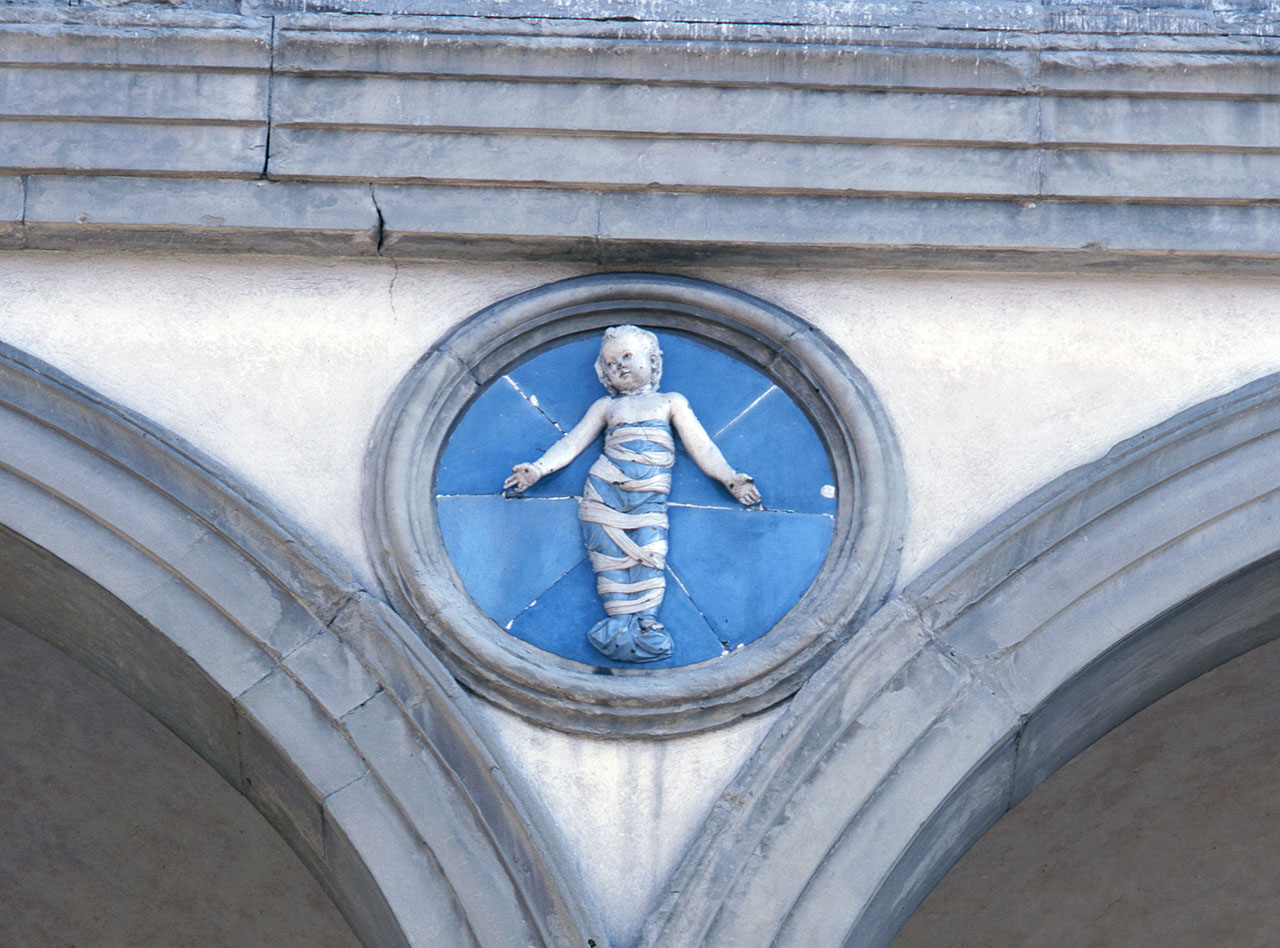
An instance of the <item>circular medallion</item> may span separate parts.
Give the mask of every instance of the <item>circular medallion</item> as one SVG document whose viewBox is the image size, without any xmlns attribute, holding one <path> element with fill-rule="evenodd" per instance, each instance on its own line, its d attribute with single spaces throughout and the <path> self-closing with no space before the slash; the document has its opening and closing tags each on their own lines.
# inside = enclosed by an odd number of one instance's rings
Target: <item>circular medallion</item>
<svg viewBox="0 0 1280 948">
<path fill-rule="evenodd" d="M 367 496 L 368 528 L 386 593 L 468 688 L 532 720 L 574 732 L 627 736 L 677 734 L 714 727 L 782 700 L 889 593 L 901 535 L 900 467 L 892 432 L 866 381 L 826 337 L 774 306 L 722 286 L 679 277 L 622 274 L 569 279 L 500 302 L 458 327 L 412 369 L 383 413 L 371 456 Z M 611 326 L 614 343 L 602 352 L 602 336 Z"/>
</svg>

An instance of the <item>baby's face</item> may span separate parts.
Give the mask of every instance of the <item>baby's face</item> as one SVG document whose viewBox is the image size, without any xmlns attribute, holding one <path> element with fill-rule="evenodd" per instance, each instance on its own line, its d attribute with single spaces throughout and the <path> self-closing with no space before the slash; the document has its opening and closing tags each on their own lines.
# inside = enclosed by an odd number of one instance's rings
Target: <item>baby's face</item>
<svg viewBox="0 0 1280 948">
<path fill-rule="evenodd" d="M 625 337 L 608 340 L 602 346 L 601 355 L 605 365 L 605 374 L 612 387 L 621 394 L 631 394 L 643 390 L 649 385 L 652 375 L 651 352 L 639 340 Z"/>
</svg>

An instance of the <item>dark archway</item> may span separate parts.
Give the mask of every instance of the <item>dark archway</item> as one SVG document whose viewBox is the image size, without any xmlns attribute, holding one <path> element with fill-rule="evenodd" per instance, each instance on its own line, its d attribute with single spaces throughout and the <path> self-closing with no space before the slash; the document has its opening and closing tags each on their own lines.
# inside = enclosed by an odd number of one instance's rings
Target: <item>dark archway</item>
<svg viewBox="0 0 1280 948">
<path fill-rule="evenodd" d="M 1175 946 L 1269 946 L 1280 926 L 1280 879 L 1275 872 L 1280 833 L 1280 641 L 1275 639 L 1204 674 L 1134 715 L 1068 762 L 986 832 L 937 885 L 896 936 L 891 948 L 1133 948 Z"/>
<path fill-rule="evenodd" d="M 540 831 L 541 817 L 515 795 L 476 727 L 465 718 L 466 696 L 389 609 L 296 539 L 268 508 L 192 449 L 27 356 L 0 348 L 0 580 L 0 616 L 38 635 L 99 673 L 177 734 L 259 809 L 329 892 L 359 937 L 367 945 L 491 946 L 605 944 L 600 927 L 569 899 L 555 849 Z"/>
<path fill-rule="evenodd" d="M 157 720 L 87 668 L 40 639 L 0 619 L 0 769 L 0 836 L 4 841 L 4 858 L 0 860 L 0 917 L 4 918 L 4 943 L 13 946 L 93 946 L 97 948 L 180 945 L 202 946 L 269 945 L 273 948 L 360 948 L 358 941 L 316 881 L 255 808 Z"/>
<path fill-rule="evenodd" d="M 949 556 L 885 608 L 806 685 L 726 794 L 670 885 L 673 893 L 645 931 L 645 945 L 765 946 L 802 944 L 883 946 L 952 863 L 1004 812 L 1095 738 L 1179 685 L 1276 635 L 1280 604 L 1280 492 L 1274 461 L 1280 451 L 1280 379 L 1270 377 L 1181 414 L 1033 494 Z"/>
</svg>

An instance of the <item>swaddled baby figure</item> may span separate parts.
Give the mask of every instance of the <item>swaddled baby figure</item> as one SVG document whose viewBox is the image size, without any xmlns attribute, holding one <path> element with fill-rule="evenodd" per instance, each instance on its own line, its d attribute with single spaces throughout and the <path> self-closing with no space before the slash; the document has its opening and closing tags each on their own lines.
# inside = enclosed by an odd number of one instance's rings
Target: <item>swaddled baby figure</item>
<svg viewBox="0 0 1280 948">
<path fill-rule="evenodd" d="M 503 489 L 523 492 L 543 477 L 568 465 L 604 431 L 604 451 L 590 468 L 579 506 L 582 533 L 607 617 L 587 632 L 591 646 L 610 659 L 634 663 L 662 660 L 672 655 L 673 640 L 656 616 L 664 597 L 668 528 L 667 505 L 675 447 L 672 430 L 678 433 L 688 454 L 706 475 L 718 481 L 743 505 L 759 504 L 761 497 L 750 476 L 732 469 L 680 393 L 657 391 L 662 372 L 662 354 L 655 334 L 627 324 L 606 330 L 595 366 L 598 378 L 609 394 L 595 402 L 577 425 L 533 463 L 516 464 Z"/>
</svg>

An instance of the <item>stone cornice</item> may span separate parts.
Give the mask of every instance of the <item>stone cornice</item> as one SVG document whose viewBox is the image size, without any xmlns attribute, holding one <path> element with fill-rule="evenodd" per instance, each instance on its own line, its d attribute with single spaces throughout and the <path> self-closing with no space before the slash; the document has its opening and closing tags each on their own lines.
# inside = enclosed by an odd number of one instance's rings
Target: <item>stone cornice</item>
<svg viewBox="0 0 1280 948">
<path fill-rule="evenodd" d="M 768 21 L 740 4 L 738 22 L 702 22 L 718 8 L 657 0 L 645 4 L 494 2 L 486 4 L 401 4 L 411 17 L 287 12 L 300 5 L 273 0 L 253 6 L 211 2 L 203 9 L 6 7 L 0 21 L 0 248 L 184 249 L 363 255 L 559 258 L 622 266 L 705 262 L 991 267 L 1132 266 L 1272 267 L 1280 251 L 1280 78 L 1275 3 L 1228 9 L 1091 7 L 1084 14 L 1055 4 L 787 4 L 790 15 Z"/>
</svg>

